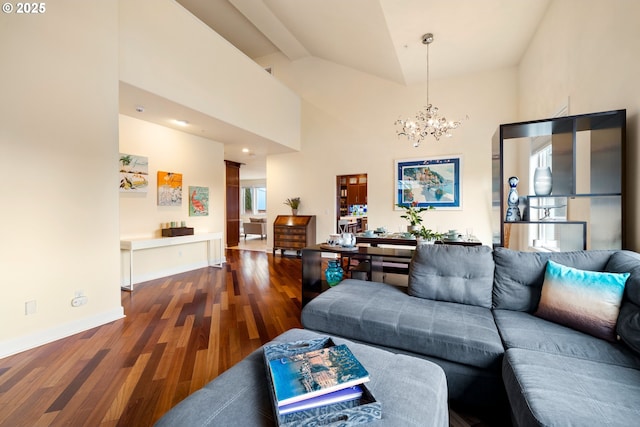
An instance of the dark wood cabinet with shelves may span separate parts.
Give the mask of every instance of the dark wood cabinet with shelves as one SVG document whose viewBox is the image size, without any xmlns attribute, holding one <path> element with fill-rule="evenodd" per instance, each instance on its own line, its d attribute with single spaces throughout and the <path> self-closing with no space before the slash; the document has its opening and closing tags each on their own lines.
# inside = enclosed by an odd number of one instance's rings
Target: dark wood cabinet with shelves
<svg viewBox="0 0 640 427">
<path fill-rule="evenodd" d="M 337 219 L 351 215 L 348 208 L 353 205 L 367 205 L 367 174 L 355 174 L 353 175 L 345 175 L 337 176 Z"/>
<path fill-rule="evenodd" d="M 285 250 L 295 251 L 299 254 L 302 248 L 316 244 L 316 217 L 305 215 L 279 215 L 274 222 L 273 229 L 274 242 L 273 245 L 273 254 L 275 255 L 276 251 L 281 250 L 283 254 Z"/>
<path fill-rule="evenodd" d="M 338 176 L 337 179 L 338 207 L 337 205 L 338 211 L 338 217 L 346 216 L 349 214 L 348 207 L 347 199 L 348 193 L 347 176 Z"/>
<path fill-rule="evenodd" d="M 492 149 L 493 227 L 493 246 L 503 246 L 521 250 L 562 251 L 585 249 L 619 249 L 624 247 L 623 197 L 624 181 L 624 154 L 626 134 L 626 109 L 606 112 L 560 117 L 534 121 L 500 125 L 493 139 Z M 510 176 L 517 176 L 519 180 L 517 191 L 520 197 L 521 221 L 506 221 L 507 197 L 510 189 L 507 182 Z M 552 173 L 552 194 L 535 194 L 533 183 L 534 168 L 550 166 Z"/>
<path fill-rule="evenodd" d="M 347 205 L 366 204 L 367 202 L 367 175 L 355 175 L 348 177 L 347 192 Z"/>
</svg>

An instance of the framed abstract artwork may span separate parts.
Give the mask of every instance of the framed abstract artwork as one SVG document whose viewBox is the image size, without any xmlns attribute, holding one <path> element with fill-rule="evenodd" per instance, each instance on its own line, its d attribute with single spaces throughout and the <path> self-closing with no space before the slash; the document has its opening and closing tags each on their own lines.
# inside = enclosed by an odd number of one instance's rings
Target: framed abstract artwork
<svg viewBox="0 0 640 427">
<path fill-rule="evenodd" d="M 209 216 L 209 188 L 207 187 L 189 186 L 189 216 Z"/>
<path fill-rule="evenodd" d="M 395 160 L 395 188 L 394 205 L 399 204 L 405 206 L 412 204 L 422 207 L 432 206 L 436 208 L 461 209 L 461 156 L 457 155 L 449 156 Z M 396 210 L 402 209 L 396 206 Z"/>
<path fill-rule="evenodd" d="M 120 177 L 119 192 L 135 192 L 144 193 L 148 192 L 148 187 L 149 183 L 148 176 L 148 158 L 146 157 L 128 154 L 120 153 L 119 158 L 119 169 Z"/>
<path fill-rule="evenodd" d="M 158 171 L 157 174 L 158 200 L 158 206 L 181 206 L 182 202 L 182 174 L 170 172 Z"/>
</svg>

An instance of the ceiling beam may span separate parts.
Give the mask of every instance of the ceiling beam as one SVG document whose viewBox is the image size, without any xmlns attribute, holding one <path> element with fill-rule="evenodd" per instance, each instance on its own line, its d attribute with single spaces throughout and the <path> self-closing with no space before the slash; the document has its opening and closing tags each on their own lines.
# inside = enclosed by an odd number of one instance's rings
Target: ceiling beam
<svg viewBox="0 0 640 427">
<path fill-rule="evenodd" d="M 306 57 L 311 55 L 306 48 L 300 43 L 273 13 L 262 0 L 229 0 L 230 3 L 241 13 L 260 31 L 292 61 Z"/>
</svg>

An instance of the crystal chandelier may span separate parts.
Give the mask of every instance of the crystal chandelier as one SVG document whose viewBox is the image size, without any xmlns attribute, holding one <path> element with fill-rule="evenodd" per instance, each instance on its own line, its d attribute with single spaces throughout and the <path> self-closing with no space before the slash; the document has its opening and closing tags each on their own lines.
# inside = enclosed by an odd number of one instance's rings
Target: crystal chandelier
<svg viewBox="0 0 640 427">
<path fill-rule="evenodd" d="M 405 136 L 409 141 L 413 143 L 413 147 L 419 147 L 421 142 L 429 135 L 433 136 L 438 141 L 442 136 L 451 137 L 450 131 L 458 127 L 462 121 L 449 120 L 438 114 L 438 108 L 432 105 L 429 101 L 429 45 L 434 41 L 434 37 L 432 33 L 427 33 L 422 36 L 422 43 L 427 45 L 427 104 L 424 108 L 416 113 L 415 120 L 405 119 L 399 119 L 395 121 L 395 125 L 401 127 L 397 132 L 397 136 Z"/>
</svg>

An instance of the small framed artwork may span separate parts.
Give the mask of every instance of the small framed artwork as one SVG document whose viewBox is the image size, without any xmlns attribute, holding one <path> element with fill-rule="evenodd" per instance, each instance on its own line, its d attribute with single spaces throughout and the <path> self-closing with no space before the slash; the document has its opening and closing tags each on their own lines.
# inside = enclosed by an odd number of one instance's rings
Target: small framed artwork
<svg viewBox="0 0 640 427">
<path fill-rule="evenodd" d="M 189 216 L 209 216 L 209 211 L 208 207 L 209 203 L 209 187 L 189 186 Z"/>
<path fill-rule="evenodd" d="M 129 192 L 135 192 L 146 193 L 148 190 L 149 179 L 148 181 L 148 157 L 120 153 L 119 158 L 119 166 L 120 178 L 119 191 L 124 193 Z"/>
<path fill-rule="evenodd" d="M 158 200 L 158 206 L 181 206 L 182 202 L 182 174 L 162 171 L 158 171 L 157 174 Z"/>
<path fill-rule="evenodd" d="M 461 166 L 462 160 L 460 155 L 448 155 L 450 156 L 395 160 L 395 204 L 406 206 L 413 204 L 419 207 L 430 207 L 452 209 L 461 209 Z M 396 210 L 402 209 L 396 206 Z"/>
</svg>

